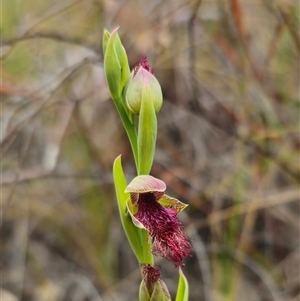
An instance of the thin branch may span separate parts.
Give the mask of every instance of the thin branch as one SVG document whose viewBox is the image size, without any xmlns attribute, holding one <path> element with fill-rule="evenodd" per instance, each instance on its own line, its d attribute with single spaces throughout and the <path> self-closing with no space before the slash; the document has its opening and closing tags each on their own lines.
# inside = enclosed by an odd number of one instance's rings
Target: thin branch
<svg viewBox="0 0 300 301">
<path fill-rule="evenodd" d="M 49 10 L 42 16 L 32 25 L 23 32 L 23 35 L 25 35 L 29 33 L 38 26 L 44 22 L 58 15 L 79 4 L 83 4 L 81 3 L 88 0 L 76 0 L 76 1 L 69 3 L 62 7 L 58 7 L 58 9 L 52 9 L 52 11 Z"/>
<path fill-rule="evenodd" d="M 69 102 L 68 105 L 62 108 L 60 114 L 60 119 L 56 131 L 54 131 L 53 135 L 50 139 L 49 144 L 45 149 L 45 159 L 44 166 L 30 169 L 31 170 L 21 170 L 15 174 L 10 174 L 6 176 L 2 176 L 2 184 L 14 184 L 39 177 L 44 177 L 52 173 L 52 172 L 56 166 L 58 158 L 60 151 L 60 147 L 68 125 L 72 115 L 75 106 L 75 102 Z M 24 155 L 23 162 L 25 159 Z"/>
<path fill-rule="evenodd" d="M 23 184 L 28 182 L 35 181 L 46 180 L 50 178 L 59 180 L 60 179 L 82 179 L 84 180 L 89 179 L 93 179 L 97 180 L 97 183 L 104 184 L 111 184 L 111 175 L 106 176 L 105 174 L 102 175 L 90 173 L 75 174 L 71 173 L 66 173 L 54 170 L 48 170 L 41 166 L 40 166 L 22 171 L 17 180 L 15 174 L 16 173 L 8 172 L 3 174 L 2 177 L 1 185 Z"/>
<path fill-rule="evenodd" d="M 76 72 L 87 64 L 90 63 L 94 63 L 98 61 L 98 59 L 92 59 L 94 58 L 89 59 L 85 58 L 83 60 L 78 63 L 75 64 L 69 68 L 67 68 L 68 73 L 65 75 L 63 74 L 66 73 L 66 69 L 61 72 L 61 76 L 63 76 L 64 75 L 63 79 L 62 79 L 44 100 L 44 101 L 40 100 L 38 104 L 38 106 L 26 119 L 21 121 L 4 136 L 1 141 L 0 145 L 5 145 L 5 143 L 13 136 L 11 135 L 16 135 L 31 119 L 35 117 L 46 107 L 48 102 L 55 94 L 62 85 Z M 58 76 L 56 78 L 60 76 L 58 74 Z"/>
<path fill-rule="evenodd" d="M 258 143 L 255 143 L 256 150 L 263 156 L 273 161 L 279 168 L 285 172 L 290 176 L 298 183 L 300 182 L 300 172 L 296 170 L 281 159 L 276 157 L 276 154 L 273 154 L 269 149 L 261 147 Z M 251 141 L 242 141 L 246 144 L 251 144 Z"/>
<path fill-rule="evenodd" d="M 29 34 L 5 40 L 2 40 L 0 45 L 3 46 L 12 46 L 18 43 L 25 41 L 36 39 L 49 39 L 54 40 L 59 42 L 63 42 L 86 48 L 98 54 L 99 54 L 99 50 L 96 46 L 91 44 L 84 41 L 79 38 L 73 37 L 67 37 L 58 33 L 32 33 L 34 34 Z"/>
<path fill-rule="evenodd" d="M 236 205 L 226 209 L 214 212 L 208 216 L 205 220 L 201 220 L 194 223 L 197 228 L 202 228 L 220 223 L 233 217 L 239 215 L 247 214 L 247 213 L 264 209 L 271 207 L 278 206 L 288 203 L 295 202 L 300 200 L 300 192 L 298 188 L 294 188 L 269 195 L 260 197 L 253 200 L 250 200 L 242 204 Z M 248 205 L 251 203 L 251 206 Z"/>
<path fill-rule="evenodd" d="M 244 20 L 243 14 L 239 0 L 232 0 L 230 1 L 231 5 L 231 9 L 240 41 L 242 46 L 244 50 L 245 55 L 248 61 L 253 73 L 255 77 L 259 82 L 262 81 L 263 77 L 262 76 L 262 72 L 255 62 L 249 50 L 249 46 L 248 31 L 245 25 L 243 20 Z"/>
<path fill-rule="evenodd" d="M 203 291 L 204 297 L 203 301 L 212 301 L 212 290 L 213 286 L 212 281 L 212 270 L 209 259 L 208 250 L 205 244 L 198 233 L 195 225 L 191 223 L 186 230 L 188 235 L 192 240 L 193 249 L 197 257 L 199 268 L 200 269 L 203 283 Z M 189 219 L 189 218 L 186 212 L 182 212 L 181 215 L 186 221 L 186 225 Z"/>
<path fill-rule="evenodd" d="M 198 11 L 202 2 L 202 0 L 198 0 L 196 3 L 194 9 L 193 7 L 193 12 L 188 22 L 188 28 L 189 50 L 189 59 L 190 77 L 190 81 L 192 89 L 193 96 L 192 98 L 198 103 L 197 99 L 200 93 L 198 83 L 197 85 L 196 76 L 196 70 L 195 65 L 196 67 L 196 53 L 194 44 L 195 38 L 195 28 L 197 17 Z"/>
<path fill-rule="evenodd" d="M 280 6 L 279 8 L 279 12 L 282 18 L 284 23 L 288 29 L 290 33 L 290 34 L 298 52 L 299 54 L 300 50 L 300 38 L 298 33 L 296 32 L 291 24 L 290 19 L 290 17 L 286 11 L 284 11 Z"/>
</svg>

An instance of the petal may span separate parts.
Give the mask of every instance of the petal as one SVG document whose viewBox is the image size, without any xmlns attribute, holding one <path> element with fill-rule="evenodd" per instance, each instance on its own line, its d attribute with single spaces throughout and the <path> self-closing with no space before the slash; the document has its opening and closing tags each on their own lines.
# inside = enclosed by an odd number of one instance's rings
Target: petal
<svg viewBox="0 0 300 301">
<path fill-rule="evenodd" d="M 151 192 L 155 194 L 156 196 L 155 192 L 164 192 L 166 189 L 166 184 L 162 181 L 152 176 L 148 175 L 142 175 L 134 178 L 125 189 L 125 192 L 136 193 L 140 193 L 138 194 L 144 193 Z M 162 194 L 157 194 L 160 195 Z"/>
<path fill-rule="evenodd" d="M 133 206 L 131 201 L 129 198 L 126 204 L 127 208 L 127 209 L 131 217 L 133 224 L 137 227 L 141 229 L 142 229 L 146 228 L 144 226 L 134 215 L 136 213 L 137 209 L 137 208 Z"/>
<path fill-rule="evenodd" d="M 188 205 L 183 203 L 178 200 L 167 195 L 163 195 L 159 200 L 158 202 L 163 206 L 167 208 L 170 208 L 176 211 L 177 212 L 176 216 L 178 214 L 188 206 Z"/>
<path fill-rule="evenodd" d="M 138 201 L 139 197 L 139 194 L 137 193 L 130 193 L 131 200 L 133 205 L 136 206 L 137 206 Z"/>
<path fill-rule="evenodd" d="M 139 300 L 142 301 L 147 301 L 151 300 L 151 297 L 146 286 L 146 284 L 144 280 L 143 279 L 140 285 L 139 292 Z"/>
</svg>

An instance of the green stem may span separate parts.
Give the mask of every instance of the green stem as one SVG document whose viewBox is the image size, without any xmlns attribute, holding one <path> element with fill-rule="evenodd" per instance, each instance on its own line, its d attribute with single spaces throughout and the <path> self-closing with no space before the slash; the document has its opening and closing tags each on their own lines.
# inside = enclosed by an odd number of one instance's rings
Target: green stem
<svg viewBox="0 0 300 301">
<path fill-rule="evenodd" d="M 149 233 L 144 229 L 141 230 L 142 235 L 143 247 L 143 257 L 144 255 L 143 262 L 145 264 L 149 264 L 154 265 L 154 260 L 152 252 L 151 253 L 152 248 L 152 244 L 150 241 Z"/>
<path fill-rule="evenodd" d="M 114 99 L 114 102 L 116 106 L 127 134 L 132 150 L 135 162 L 136 168 L 137 170 L 138 168 L 138 156 L 137 137 L 137 132 L 134 123 L 130 121 L 130 120 L 125 110 L 123 105 L 123 101 L 122 97 L 117 98 L 119 99 Z"/>
</svg>

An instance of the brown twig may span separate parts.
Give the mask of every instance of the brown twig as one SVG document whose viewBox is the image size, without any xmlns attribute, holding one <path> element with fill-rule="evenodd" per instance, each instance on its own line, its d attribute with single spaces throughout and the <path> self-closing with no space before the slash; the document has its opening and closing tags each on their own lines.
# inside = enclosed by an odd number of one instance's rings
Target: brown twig
<svg viewBox="0 0 300 301">
<path fill-rule="evenodd" d="M 197 97 L 199 97 L 200 93 L 199 87 L 196 80 L 196 53 L 194 43 L 196 37 L 195 34 L 195 28 L 197 17 L 198 11 L 202 2 L 202 0 L 198 0 L 195 5 L 195 6 L 192 11 L 192 14 L 188 22 L 188 29 L 189 49 L 189 58 L 190 78 L 190 83 L 192 88 L 193 98 L 196 102 L 197 101 Z"/>
<path fill-rule="evenodd" d="M 239 0 L 231 0 L 231 8 L 235 23 L 238 34 L 245 53 L 246 57 L 253 72 L 258 81 L 261 81 L 263 77 L 262 78 L 262 73 L 261 71 L 255 63 L 249 51 L 248 38 L 248 32 L 245 25 L 243 21 L 244 19 L 243 13 L 240 5 Z"/>
<path fill-rule="evenodd" d="M 285 11 L 282 7 L 278 7 L 279 12 L 283 20 L 283 21 L 287 28 L 290 33 L 291 36 L 293 40 L 295 45 L 298 52 L 299 54 L 300 50 L 300 38 L 298 34 L 296 32 L 291 24 L 290 20 L 290 16 L 289 16 L 288 12 Z"/>
<path fill-rule="evenodd" d="M 87 64 L 90 63 L 94 63 L 98 61 L 98 59 L 90 58 L 85 58 L 79 62 L 68 68 L 63 70 L 59 76 L 62 76 L 63 78 L 49 94 L 44 100 L 39 100 L 38 105 L 25 120 L 20 121 L 20 122 L 6 133 L 2 139 L 0 144 L 3 146 L 4 145 L 11 140 L 11 138 L 15 136 L 28 122 L 34 118 L 46 107 L 47 107 L 48 101 L 57 93 L 59 88 L 68 80 L 73 76 L 73 74 L 83 67 Z"/>
<path fill-rule="evenodd" d="M 99 54 L 99 50 L 95 46 L 80 39 L 75 37 L 67 37 L 58 33 L 44 33 L 40 32 L 40 33 L 27 34 L 22 36 L 4 40 L 2 40 L 0 45 L 3 46 L 12 46 L 18 43 L 25 41 L 37 39 L 49 39 L 54 40 L 59 42 L 63 42 L 86 48 L 93 51 L 98 54 Z"/>
<path fill-rule="evenodd" d="M 257 198 L 229 208 L 217 211 L 212 213 L 204 220 L 195 221 L 194 225 L 199 229 L 210 225 L 211 226 L 220 223 L 233 217 L 238 215 L 242 215 L 251 212 L 256 211 L 275 206 L 279 206 L 288 203 L 298 201 L 300 200 L 299 188 L 293 188 L 288 190 Z M 251 206 L 248 205 L 251 204 Z"/>
</svg>

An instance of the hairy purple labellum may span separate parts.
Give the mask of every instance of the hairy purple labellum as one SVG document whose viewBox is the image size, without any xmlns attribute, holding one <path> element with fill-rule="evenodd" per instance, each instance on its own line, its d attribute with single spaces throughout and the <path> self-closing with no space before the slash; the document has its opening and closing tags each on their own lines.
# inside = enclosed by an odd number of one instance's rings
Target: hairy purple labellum
<svg viewBox="0 0 300 301">
<path fill-rule="evenodd" d="M 170 260 L 177 266 L 182 266 L 182 262 L 183 258 L 188 257 L 190 254 L 191 247 L 184 234 L 181 230 L 182 225 L 176 218 L 177 212 L 173 209 L 164 207 L 158 203 L 153 193 L 139 194 L 138 207 L 138 212 L 134 215 L 136 219 L 140 221 L 149 232 L 153 241 L 153 250 L 154 254 L 160 254 L 164 257 Z"/>
<path fill-rule="evenodd" d="M 136 225 L 140 225 L 148 231 L 151 237 L 153 245 L 153 253 L 157 255 L 159 254 L 173 262 L 176 267 L 183 266 L 183 259 L 190 256 L 191 246 L 182 230 L 183 226 L 176 217 L 178 213 L 182 211 L 186 206 L 186 205 L 175 199 L 164 194 L 165 186 L 164 182 L 151 176 L 138 176 L 127 187 L 126 191 L 131 193 L 131 197 L 132 205 L 137 208 L 137 212 L 133 213 L 129 208 L 133 220 Z"/>
</svg>

